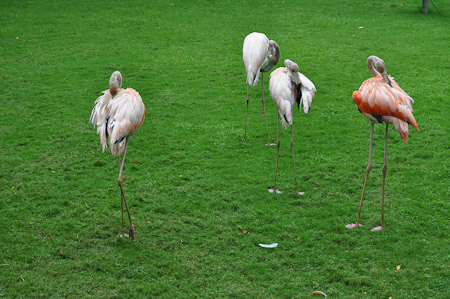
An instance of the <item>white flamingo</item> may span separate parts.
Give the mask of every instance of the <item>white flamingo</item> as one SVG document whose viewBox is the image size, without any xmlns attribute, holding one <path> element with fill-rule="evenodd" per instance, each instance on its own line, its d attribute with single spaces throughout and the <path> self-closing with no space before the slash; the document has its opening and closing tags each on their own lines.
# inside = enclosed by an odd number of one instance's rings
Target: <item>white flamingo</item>
<svg viewBox="0 0 450 299">
<path fill-rule="evenodd" d="M 262 33 L 253 32 L 244 38 L 243 49 L 243 59 L 247 75 L 247 100 L 245 126 L 244 143 L 246 139 L 246 134 L 248 110 L 249 98 L 249 85 L 254 86 L 258 83 L 259 75 L 261 71 L 262 93 L 262 101 L 264 113 L 267 141 L 267 145 L 270 144 L 268 135 L 268 131 L 265 108 L 263 80 L 263 73 L 269 71 L 272 67 L 278 63 L 280 55 L 280 48 L 276 42 L 268 39 L 266 35 Z"/>
<path fill-rule="evenodd" d="M 282 193 L 276 187 L 280 142 L 279 129 L 279 122 L 280 118 L 285 129 L 291 126 L 291 146 L 294 176 L 296 187 L 296 193 L 301 195 L 305 192 L 299 192 L 298 189 L 296 175 L 294 154 L 293 131 L 293 108 L 296 103 L 299 110 L 301 110 L 300 106 L 303 102 L 303 108 L 305 113 L 309 113 L 312 100 L 315 95 L 316 89 L 314 85 L 307 77 L 300 73 L 298 65 L 294 62 L 288 59 L 285 59 L 284 63 L 286 67 L 281 67 L 272 72 L 270 76 L 269 86 L 270 94 L 273 100 L 278 107 L 279 117 L 277 117 L 277 152 L 274 187 L 268 191 L 272 193 Z"/>
<path fill-rule="evenodd" d="M 90 117 L 90 122 L 97 127 L 97 132 L 100 138 L 103 153 L 107 147 L 107 138 L 108 138 L 111 154 L 118 157 L 119 167 L 119 173 L 118 182 L 121 192 L 122 230 L 122 235 L 124 234 L 123 221 L 123 203 L 125 203 L 130 225 L 129 228 L 129 237 L 134 240 L 134 227 L 127 202 L 124 194 L 122 174 L 128 143 L 131 137 L 141 126 L 145 117 L 145 106 L 138 92 L 132 88 L 122 89 L 122 77 L 120 71 L 116 71 L 110 76 L 109 86 L 109 90 L 103 91 L 103 95 L 97 98 Z"/>
</svg>

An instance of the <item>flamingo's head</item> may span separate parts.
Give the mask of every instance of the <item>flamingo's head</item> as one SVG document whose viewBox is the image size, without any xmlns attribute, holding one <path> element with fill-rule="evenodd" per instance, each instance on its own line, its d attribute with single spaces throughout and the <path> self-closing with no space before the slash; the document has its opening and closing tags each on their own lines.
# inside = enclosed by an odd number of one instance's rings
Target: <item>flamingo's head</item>
<svg viewBox="0 0 450 299">
<path fill-rule="evenodd" d="M 115 95 L 121 87 L 122 85 L 122 77 L 120 72 L 118 71 L 116 71 L 112 73 L 112 74 L 109 81 L 109 89 L 112 95 Z"/>
<path fill-rule="evenodd" d="M 279 62 L 280 54 L 280 49 L 278 45 L 275 41 L 271 40 L 269 42 L 268 64 L 260 69 L 263 72 L 267 72 L 274 66 Z"/>
<path fill-rule="evenodd" d="M 386 83 L 387 83 L 390 85 L 391 85 L 391 81 L 387 73 L 385 65 L 384 60 L 376 56 L 371 56 L 376 70 L 381 74 Z"/>
</svg>

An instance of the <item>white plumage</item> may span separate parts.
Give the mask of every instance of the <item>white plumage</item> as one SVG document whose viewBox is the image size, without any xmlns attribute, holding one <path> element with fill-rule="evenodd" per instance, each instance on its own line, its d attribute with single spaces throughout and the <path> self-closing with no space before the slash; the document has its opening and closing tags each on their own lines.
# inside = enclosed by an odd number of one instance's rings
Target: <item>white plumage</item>
<svg viewBox="0 0 450 299">
<path fill-rule="evenodd" d="M 243 49 L 243 59 L 247 75 L 247 84 L 252 86 L 256 85 L 259 79 L 259 74 L 261 69 L 264 65 L 269 59 L 269 55 L 272 55 L 269 51 L 269 40 L 265 34 L 256 32 L 253 32 L 247 36 L 244 40 Z"/>
<path fill-rule="evenodd" d="M 269 89 L 271 96 L 278 109 L 284 128 L 286 129 L 292 124 L 293 118 L 293 108 L 296 102 L 300 111 L 300 104 L 303 103 L 304 112 L 309 114 L 310 107 L 316 91 L 315 85 L 304 75 L 299 72 L 298 65 L 290 60 L 286 59 L 285 62 L 286 67 L 281 67 L 272 72 L 270 76 Z"/>
<path fill-rule="evenodd" d="M 265 108 L 263 81 L 263 73 L 268 71 L 279 62 L 280 50 L 278 45 L 274 40 L 269 40 L 265 34 L 256 32 L 253 32 L 244 38 L 243 49 L 243 60 L 247 76 L 246 83 L 247 81 L 247 102 L 246 115 L 244 141 L 246 138 L 246 133 L 248 109 L 249 97 L 249 86 L 255 86 L 259 79 L 259 75 L 261 71 L 262 91 L 262 102 L 264 111 L 267 139 L 267 143 L 269 143 L 267 124 Z"/>
<path fill-rule="evenodd" d="M 138 92 L 131 88 L 125 89 L 121 88 L 121 77 L 120 72 L 116 71 L 111 77 L 116 77 L 120 76 L 120 84 L 118 88 L 110 89 L 103 91 L 103 95 L 96 99 L 91 115 L 90 122 L 97 127 L 97 132 L 99 136 L 103 152 L 107 147 L 107 137 L 109 137 L 109 144 L 112 156 L 118 156 L 123 154 L 126 139 L 131 137 L 140 127 L 144 119 L 145 113 L 145 106 Z"/>
<path fill-rule="evenodd" d="M 129 210 L 122 187 L 123 182 L 122 173 L 129 139 L 141 126 L 145 117 L 145 106 L 138 92 L 132 88 L 122 89 L 122 77 L 120 71 L 115 71 L 110 78 L 108 90 L 103 91 L 103 95 L 97 98 L 89 120 L 97 129 L 103 152 L 105 151 L 109 143 L 111 154 L 118 157 L 119 165 L 119 171 L 118 184 L 121 190 L 122 210 L 122 235 L 123 233 L 123 203 L 125 203 L 130 223 L 129 237 L 134 239 L 134 228 Z"/>
<path fill-rule="evenodd" d="M 295 181 L 296 187 L 296 192 L 299 194 L 304 194 L 303 192 L 299 192 L 297 183 L 295 165 L 293 135 L 293 112 L 294 106 L 297 102 L 298 109 L 301 110 L 300 106 L 303 101 L 303 108 L 305 113 L 309 113 L 311 104 L 316 91 L 314 84 L 305 76 L 299 72 L 298 65 L 293 61 L 286 59 L 284 62 L 286 67 L 281 67 L 272 72 L 270 76 L 269 87 L 271 96 L 278 109 L 279 115 L 279 119 L 277 116 L 277 154 L 274 187 L 268 191 L 276 194 L 282 192 L 276 189 L 276 184 L 278 164 L 280 143 L 279 130 L 279 122 L 280 118 L 285 129 L 291 126 L 291 147 Z"/>
</svg>

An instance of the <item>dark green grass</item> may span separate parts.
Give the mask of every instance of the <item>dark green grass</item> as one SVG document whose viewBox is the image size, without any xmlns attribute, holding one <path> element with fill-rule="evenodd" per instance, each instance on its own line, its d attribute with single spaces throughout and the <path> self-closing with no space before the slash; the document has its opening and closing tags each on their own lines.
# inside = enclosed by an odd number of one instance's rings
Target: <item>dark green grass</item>
<svg viewBox="0 0 450 299">
<path fill-rule="evenodd" d="M 443 16 L 419 13 L 420 1 L 269 1 L 72 1 L 35 1 L 4 1 L 0 14 L 0 105 L 0 296 L 9 297 L 238 297 L 306 298 L 316 289 L 336 298 L 425 298 L 446 298 L 450 297 L 449 202 L 449 90 L 450 7 L 448 1 L 435 1 Z M 253 31 L 264 32 L 281 46 L 281 64 L 286 57 L 298 62 L 301 70 L 315 83 L 318 90 L 309 114 L 294 112 L 295 157 L 300 188 L 307 194 L 295 197 L 289 144 L 290 132 L 282 130 L 278 183 L 284 193 L 276 196 L 266 191 L 273 183 L 276 147 L 266 147 L 259 85 L 250 90 L 248 144 L 243 143 L 246 85 L 241 53 L 244 36 Z M 386 199 L 386 230 L 374 234 L 368 230 L 380 222 L 381 171 L 384 145 L 384 125 L 375 128 L 373 165 L 361 221 L 365 226 L 354 231 L 343 226 L 355 221 L 368 155 L 370 124 L 354 107 L 351 95 L 369 75 L 364 62 L 370 54 L 384 58 L 388 71 L 415 100 L 414 110 L 421 132 L 411 131 L 409 143 L 405 145 L 392 127 L 390 131 Z M 95 99 L 107 86 L 109 75 L 118 68 L 124 76 L 124 86 L 138 89 L 147 107 L 144 125 L 131 140 L 124 171 L 125 187 L 136 229 L 136 243 L 120 236 L 120 194 L 117 185 L 117 161 L 108 153 L 102 154 L 97 135 L 87 122 Z M 264 77 L 270 140 L 276 140 L 276 110 L 268 92 L 268 76 Z M 262 249 L 256 244 L 278 242 L 278 249 Z"/>
</svg>

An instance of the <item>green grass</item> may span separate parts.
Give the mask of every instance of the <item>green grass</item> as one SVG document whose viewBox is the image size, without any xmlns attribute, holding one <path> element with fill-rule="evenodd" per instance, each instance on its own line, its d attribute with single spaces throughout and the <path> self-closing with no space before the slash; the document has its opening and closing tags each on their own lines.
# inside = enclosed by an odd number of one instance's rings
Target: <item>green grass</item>
<svg viewBox="0 0 450 299">
<path fill-rule="evenodd" d="M 443 16 L 439 16 L 431 6 L 429 15 L 419 14 L 421 1 L 203 1 L 23 1 L 3 1 L 0 17 L 0 117 L 0 297 L 14 298 L 21 297 L 226 297 L 319 298 L 310 292 L 319 289 L 332 298 L 450 298 L 449 202 L 450 196 L 449 90 L 450 6 L 448 1 L 435 1 Z M 290 57 L 315 84 L 318 90 L 309 114 L 294 112 L 294 134 L 297 173 L 303 196 L 295 196 L 289 144 L 290 131 L 282 131 L 278 183 L 284 193 L 276 196 L 266 191 L 273 183 L 276 147 L 266 147 L 259 85 L 251 89 L 248 128 L 249 143 L 243 144 L 246 88 L 242 52 L 243 38 L 252 31 L 264 32 L 281 46 L 281 62 Z M 351 95 L 369 75 L 364 62 L 370 54 L 384 58 L 388 71 L 415 100 L 414 114 L 422 131 L 411 131 L 409 144 L 404 144 L 394 129 L 390 129 L 386 201 L 386 230 L 374 234 L 368 230 L 380 222 L 381 172 L 384 144 L 384 126 L 376 126 L 373 165 L 362 215 L 363 229 L 347 230 L 344 225 L 355 221 L 368 155 L 370 125 L 353 104 Z M 102 154 L 97 134 L 88 121 L 94 101 L 107 86 L 109 76 L 117 68 L 124 75 L 124 87 L 132 87 L 140 92 L 146 105 L 146 119 L 140 131 L 131 139 L 124 172 L 124 185 L 136 228 L 136 242 L 120 237 L 120 193 L 117 184 L 117 160 L 108 153 Z M 269 97 L 268 76 L 264 77 L 270 140 L 276 139 L 276 109 Z M 278 242 L 277 249 L 262 249 L 256 244 Z"/>
</svg>

